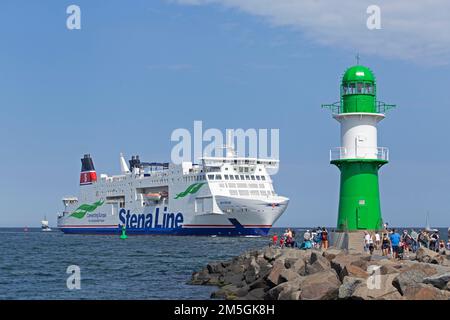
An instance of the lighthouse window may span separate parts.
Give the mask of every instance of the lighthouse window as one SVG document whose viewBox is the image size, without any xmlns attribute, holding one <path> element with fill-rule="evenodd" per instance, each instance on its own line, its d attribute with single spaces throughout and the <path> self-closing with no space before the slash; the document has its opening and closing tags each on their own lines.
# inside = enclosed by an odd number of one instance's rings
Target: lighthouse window
<svg viewBox="0 0 450 320">
<path fill-rule="evenodd" d="M 355 92 L 355 85 L 356 84 L 352 83 L 349 85 L 348 92 L 350 94 L 354 94 Z"/>
<path fill-rule="evenodd" d="M 357 93 L 363 93 L 363 84 L 362 82 L 358 82 L 357 85 Z"/>
<path fill-rule="evenodd" d="M 370 83 L 366 83 L 365 86 L 365 90 L 366 88 L 365 93 L 368 94 L 372 94 L 373 92 L 373 88 L 371 84 Z"/>
</svg>

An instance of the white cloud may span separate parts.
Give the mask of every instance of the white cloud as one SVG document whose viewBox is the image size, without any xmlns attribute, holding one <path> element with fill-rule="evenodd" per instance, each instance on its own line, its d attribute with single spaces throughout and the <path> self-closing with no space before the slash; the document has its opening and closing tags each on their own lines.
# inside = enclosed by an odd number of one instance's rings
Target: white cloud
<svg viewBox="0 0 450 320">
<path fill-rule="evenodd" d="M 263 17 L 274 26 L 285 26 L 292 27 L 302 33 L 311 40 L 326 46 L 343 48 L 353 52 L 357 52 L 389 58 L 414 61 L 423 64 L 449 64 L 450 58 L 450 1 L 446 0 L 347 0 L 343 1 L 335 0 L 167 0 L 184 5 L 201 5 L 214 4 L 236 9 L 249 14 Z M 365 24 L 369 15 L 365 12 L 372 3 L 381 7 L 381 30 L 369 30 Z"/>
</svg>

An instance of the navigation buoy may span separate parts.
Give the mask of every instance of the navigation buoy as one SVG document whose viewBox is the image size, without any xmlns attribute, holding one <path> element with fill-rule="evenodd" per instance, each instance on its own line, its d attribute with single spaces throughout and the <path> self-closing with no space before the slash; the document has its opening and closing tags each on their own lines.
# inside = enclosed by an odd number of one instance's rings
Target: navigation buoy
<svg viewBox="0 0 450 320">
<path fill-rule="evenodd" d="M 124 224 L 122 227 L 122 233 L 120 237 L 120 239 L 127 239 L 128 237 L 126 234 L 126 228 Z"/>
<path fill-rule="evenodd" d="M 384 165 L 388 163 L 388 148 L 377 146 L 377 123 L 384 119 L 387 111 L 395 107 L 376 100 L 376 83 L 374 74 L 368 67 L 357 65 L 348 69 L 343 76 L 341 86 L 341 100 L 333 105 L 322 105 L 332 110 L 333 116 L 341 125 L 341 147 L 332 149 L 330 153 L 330 162 L 338 167 L 341 172 L 341 178 L 339 208 L 337 230 L 342 231 L 371 230 L 382 230 L 382 220 L 379 193 L 378 170 Z"/>
</svg>

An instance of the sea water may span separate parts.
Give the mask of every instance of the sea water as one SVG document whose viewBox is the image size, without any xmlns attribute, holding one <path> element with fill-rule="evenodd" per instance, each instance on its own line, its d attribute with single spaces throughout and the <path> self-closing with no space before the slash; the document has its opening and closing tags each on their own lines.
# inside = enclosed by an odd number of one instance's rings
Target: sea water
<svg viewBox="0 0 450 320">
<path fill-rule="evenodd" d="M 131 236 L 125 241 L 116 236 L 65 235 L 58 230 L 43 232 L 39 229 L 30 229 L 26 232 L 22 229 L 0 228 L 0 299 L 207 299 L 216 288 L 207 286 L 194 286 L 186 284 L 193 272 L 202 269 L 208 262 L 227 260 L 248 250 L 261 249 L 271 241 L 269 237 L 250 238 L 158 236 Z M 68 274 L 67 269 L 71 266 L 78 267 L 80 272 L 80 289 L 68 289 L 67 280 L 73 274 Z M 441 235 L 447 241 L 447 229 L 441 229 Z M 271 233 L 277 232 L 280 236 L 285 229 L 272 229 Z M 297 236 L 300 238 L 303 230 L 297 229 Z"/>
</svg>

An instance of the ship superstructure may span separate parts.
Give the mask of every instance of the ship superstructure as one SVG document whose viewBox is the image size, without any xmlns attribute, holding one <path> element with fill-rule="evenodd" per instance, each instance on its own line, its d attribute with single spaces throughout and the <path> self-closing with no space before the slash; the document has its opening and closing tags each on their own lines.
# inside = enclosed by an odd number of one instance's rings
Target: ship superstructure
<svg viewBox="0 0 450 320">
<path fill-rule="evenodd" d="M 180 165 L 154 162 L 141 162 L 139 156 L 132 156 L 128 165 L 121 153 L 120 158 L 121 175 L 112 176 L 101 174 L 98 178 L 91 155 L 87 154 L 83 157 L 80 179 L 80 193 L 78 197 L 63 197 L 64 210 L 58 217 L 58 226 L 64 233 L 120 234 L 122 226 L 126 226 L 127 234 L 208 235 L 229 236 L 266 235 L 275 222 L 287 208 L 289 199 L 276 194 L 272 182 L 270 171 L 278 167 L 279 160 L 238 157 L 232 150 L 228 150 L 225 157 L 202 157 L 200 163 L 184 162 Z"/>
</svg>

